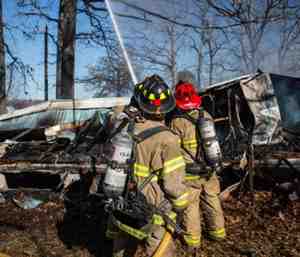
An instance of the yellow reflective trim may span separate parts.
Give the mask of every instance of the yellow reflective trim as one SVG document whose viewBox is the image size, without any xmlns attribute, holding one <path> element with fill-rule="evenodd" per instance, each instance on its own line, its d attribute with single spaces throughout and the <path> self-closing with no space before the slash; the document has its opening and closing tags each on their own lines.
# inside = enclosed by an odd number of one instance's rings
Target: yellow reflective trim
<svg viewBox="0 0 300 257">
<path fill-rule="evenodd" d="M 150 174 L 146 175 L 143 173 L 136 172 L 135 171 L 134 176 L 142 178 L 147 178 L 149 175 Z M 151 178 L 151 182 L 153 182 L 158 181 L 158 177 L 155 175 Z"/>
<path fill-rule="evenodd" d="M 147 90 L 144 90 L 143 93 L 145 97 L 147 94 Z"/>
<path fill-rule="evenodd" d="M 162 226 L 165 225 L 165 221 L 164 221 L 163 217 L 157 214 L 154 214 L 152 218 L 152 222 L 153 224 Z M 176 220 L 176 218 L 177 214 L 175 212 L 171 211 L 171 212 L 166 215 L 171 219 L 171 220 L 175 222 Z M 170 229 L 173 229 L 172 226 L 166 226 Z"/>
<path fill-rule="evenodd" d="M 165 224 L 164 220 L 163 219 L 160 215 L 154 214 L 152 218 L 152 223 L 156 225 L 160 225 L 161 226 Z"/>
<path fill-rule="evenodd" d="M 165 162 L 164 165 L 165 166 L 171 165 L 176 162 L 180 160 L 183 160 L 183 157 L 180 155 L 181 156 L 177 157 Z"/>
<path fill-rule="evenodd" d="M 149 236 L 144 232 L 142 231 L 129 226 L 118 221 L 117 224 L 120 229 L 124 232 L 125 232 L 134 237 L 140 240 L 142 240 Z"/>
<path fill-rule="evenodd" d="M 192 139 L 190 140 L 182 140 L 183 144 L 196 143 L 197 143 L 197 140 L 196 139 Z"/>
<path fill-rule="evenodd" d="M 166 166 L 163 170 L 163 176 L 168 174 L 180 168 L 185 166 L 185 162 L 183 162 L 185 161 L 181 162 L 175 165 L 175 164 L 171 166 L 167 167 Z"/>
<path fill-rule="evenodd" d="M 176 223 L 176 219 L 177 215 L 175 212 L 172 212 L 168 214 L 168 215 L 172 221 Z M 173 224 L 167 224 L 166 228 L 172 233 L 175 231 L 175 228 Z"/>
<path fill-rule="evenodd" d="M 188 143 L 181 143 L 184 145 L 196 145 L 197 146 L 198 145 L 197 142 L 192 142 L 194 143 L 190 142 Z"/>
<path fill-rule="evenodd" d="M 222 229 L 212 230 L 208 232 L 210 234 L 208 235 L 214 238 L 218 238 L 216 239 L 220 238 L 222 239 L 226 237 L 226 235 L 225 228 L 220 228 Z"/>
<path fill-rule="evenodd" d="M 182 156 L 175 158 L 166 162 L 165 163 L 163 169 L 163 175 L 169 174 L 171 172 L 176 170 L 177 169 L 185 166 L 185 162 Z"/>
<path fill-rule="evenodd" d="M 146 178 L 151 174 L 150 170 L 147 166 L 140 164 L 135 163 L 134 166 L 134 176 L 139 177 Z M 157 181 L 158 179 L 157 175 L 156 175 L 150 180 L 153 181 Z"/>
<path fill-rule="evenodd" d="M 143 88 L 143 84 L 139 84 L 138 87 L 139 91 L 140 90 Z"/>
<path fill-rule="evenodd" d="M 146 166 L 141 164 L 135 163 L 134 166 L 134 168 L 139 170 L 147 172 L 146 171 L 150 172 L 149 171 L 149 167 Z"/>
<path fill-rule="evenodd" d="M 198 145 L 196 144 L 184 144 L 183 146 L 188 149 L 195 150 L 193 149 L 197 149 Z"/>
<path fill-rule="evenodd" d="M 166 93 L 161 93 L 160 96 L 160 100 L 163 100 L 167 98 L 168 97 L 164 94 Z"/>
<path fill-rule="evenodd" d="M 187 199 L 178 201 L 176 200 L 177 201 L 172 201 L 174 206 L 176 207 L 180 207 L 179 208 L 187 206 L 188 202 L 188 200 Z"/>
<path fill-rule="evenodd" d="M 168 215 L 174 222 L 176 220 L 177 214 L 176 213 L 172 211 L 172 213 L 171 211 Z"/>
<path fill-rule="evenodd" d="M 186 182 L 187 181 L 196 180 L 200 179 L 200 177 L 201 176 L 197 175 L 186 174 L 185 177 Z"/>
<path fill-rule="evenodd" d="M 196 247 L 200 245 L 201 244 L 201 240 L 199 235 L 185 235 L 183 236 L 185 243 L 186 241 L 187 245 Z"/>
<path fill-rule="evenodd" d="M 148 177 L 149 175 L 149 173 L 142 172 L 138 171 L 134 171 L 134 175 L 138 177 Z"/>
<path fill-rule="evenodd" d="M 149 100 L 155 100 L 156 98 L 154 94 L 152 93 L 150 93 L 148 97 Z"/>
<path fill-rule="evenodd" d="M 149 176 L 150 172 L 149 173 L 149 168 L 146 166 L 139 164 L 135 163 L 134 166 L 134 175 L 142 177 L 146 177 Z"/>
<path fill-rule="evenodd" d="M 194 149 L 198 147 L 198 143 L 196 139 L 192 139 L 190 140 L 183 140 L 182 143 L 183 146 L 190 149 Z"/>
<path fill-rule="evenodd" d="M 188 200 L 189 192 L 186 192 L 179 197 L 175 199 L 173 199 L 171 200 L 174 206 L 177 207 L 184 207 L 188 204 Z"/>
</svg>

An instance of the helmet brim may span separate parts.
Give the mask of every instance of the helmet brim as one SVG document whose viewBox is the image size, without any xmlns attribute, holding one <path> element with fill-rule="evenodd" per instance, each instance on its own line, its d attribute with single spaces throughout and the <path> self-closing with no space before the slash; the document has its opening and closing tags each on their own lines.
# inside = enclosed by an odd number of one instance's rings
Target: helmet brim
<svg viewBox="0 0 300 257">
<path fill-rule="evenodd" d="M 183 110 L 187 110 L 196 109 L 200 107 L 202 102 L 202 98 L 201 97 L 197 95 L 193 95 L 191 99 L 187 100 L 176 99 L 176 107 Z"/>
</svg>

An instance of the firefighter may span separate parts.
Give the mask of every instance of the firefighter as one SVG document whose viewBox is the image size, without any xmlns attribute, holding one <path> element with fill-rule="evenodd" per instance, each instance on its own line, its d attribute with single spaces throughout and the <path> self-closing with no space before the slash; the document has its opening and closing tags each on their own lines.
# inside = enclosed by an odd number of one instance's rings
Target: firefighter
<svg viewBox="0 0 300 257">
<path fill-rule="evenodd" d="M 212 240 L 220 240 L 225 238 L 224 218 L 222 209 L 218 194 L 220 193 L 220 184 L 215 172 L 219 166 L 211 167 L 206 163 L 203 165 L 205 150 L 201 145 L 201 136 L 197 127 L 197 122 L 200 116 L 204 118 L 212 121 L 212 117 L 200 107 L 202 100 L 197 93 L 192 83 L 179 81 L 175 88 L 176 109 L 171 119 L 170 124 L 171 129 L 180 137 L 180 142 L 182 151 L 186 164 L 186 184 L 191 187 L 190 196 L 193 203 L 186 208 L 183 214 L 183 226 L 188 234 L 183 238 L 189 249 L 198 248 L 201 243 L 201 229 L 200 210 L 202 210 L 207 229 L 208 235 Z"/>
<path fill-rule="evenodd" d="M 138 87 L 139 92 L 135 94 L 135 101 L 142 116 L 135 120 L 134 131 L 135 138 L 141 139 L 134 142 L 134 153 L 133 178 L 138 188 L 143 184 L 142 193 L 147 203 L 157 208 L 163 208 L 163 214 L 175 222 L 176 212 L 184 210 L 189 205 L 189 189 L 184 185 L 185 171 L 185 162 L 181 153 L 178 136 L 171 132 L 169 128 L 164 123 L 165 114 L 171 111 L 175 106 L 175 100 L 170 90 L 164 81 L 158 75 L 154 75 L 145 79 Z M 166 234 L 168 229 L 172 230 L 171 226 L 168 228 L 166 220 L 162 215 L 154 214 L 151 220 L 151 225 L 146 227 L 147 235 L 144 240 L 145 252 L 147 256 L 153 256 Z M 114 240 L 114 256 L 123 256 L 125 248 L 129 246 L 127 241 L 123 232 L 123 237 Z M 145 228 L 141 228 L 139 231 L 123 226 L 121 230 L 133 236 L 142 237 L 145 232 Z M 163 257 L 175 256 L 174 249 L 174 244 L 171 240 Z"/>
</svg>

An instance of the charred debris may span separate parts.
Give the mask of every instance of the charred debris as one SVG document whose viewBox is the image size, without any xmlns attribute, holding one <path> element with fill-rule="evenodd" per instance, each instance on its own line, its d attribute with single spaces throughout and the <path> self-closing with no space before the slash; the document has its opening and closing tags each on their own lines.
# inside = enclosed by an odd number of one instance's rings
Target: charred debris
<svg viewBox="0 0 300 257">
<path fill-rule="evenodd" d="M 223 191 L 221 196 L 225 198 L 233 190 L 241 192 L 246 189 L 252 191 L 260 188 L 272 190 L 275 197 L 274 206 L 282 199 L 287 197 L 292 200 L 299 199 L 300 193 L 300 78 L 296 78 L 274 74 L 259 72 L 255 74 L 249 74 L 213 85 L 200 93 L 203 97 L 203 105 L 213 116 L 224 157 L 222 177 L 222 185 Z M 1 191 L 17 190 L 25 187 L 52 190 L 60 192 L 64 192 L 71 183 L 81 178 L 88 178 L 88 188 L 86 192 L 97 193 L 97 183 L 105 169 L 105 163 L 101 156 L 103 152 L 103 135 L 108 113 L 121 106 L 125 105 L 129 102 L 129 98 L 102 98 L 86 100 L 67 100 L 51 101 L 11 112 L 0 116 L 0 155 Z"/>
</svg>

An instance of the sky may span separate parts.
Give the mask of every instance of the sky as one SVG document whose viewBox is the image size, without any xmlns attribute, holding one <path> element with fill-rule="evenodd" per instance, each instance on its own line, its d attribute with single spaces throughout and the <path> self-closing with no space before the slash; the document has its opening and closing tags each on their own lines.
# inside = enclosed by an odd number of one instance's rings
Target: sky
<svg viewBox="0 0 300 257">
<path fill-rule="evenodd" d="M 36 29 L 41 33 L 33 39 L 26 39 L 21 31 L 14 30 L 12 34 L 5 32 L 5 37 L 6 41 L 14 51 L 13 51 L 24 63 L 29 65 L 33 68 L 33 72 L 35 81 L 30 81 L 28 86 L 18 85 L 18 89 L 12 90 L 13 97 L 29 99 L 43 99 L 44 95 L 44 70 L 43 66 L 44 46 L 42 33 L 47 23 L 49 32 L 56 36 L 57 28 L 55 24 L 43 20 L 38 22 Z M 97 63 L 100 57 L 105 55 L 105 50 L 100 47 L 87 47 L 76 42 L 75 63 L 75 74 L 76 78 L 83 78 L 87 76 L 88 72 L 88 66 Z M 15 0 L 3 0 L 4 22 L 12 26 L 20 26 L 26 29 L 36 22 L 32 17 L 25 18 L 18 14 L 18 10 Z M 130 2 L 138 4 L 143 4 L 143 7 L 156 12 L 173 15 L 178 11 L 173 8 L 172 1 L 166 0 L 141 1 L 131 0 Z M 49 99 L 55 99 L 55 75 L 56 47 L 49 38 Z M 153 24 L 140 27 L 135 21 L 129 24 L 127 18 L 116 18 L 121 31 L 125 39 L 126 44 L 126 37 L 132 37 L 132 29 L 137 30 L 149 30 L 149 33 L 153 33 Z M 40 2 L 46 6 L 50 6 L 49 13 L 52 17 L 58 18 L 58 0 L 40 0 Z M 75 98 L 85 98 L 92 97 L 93 93 L 79 85 L 75 85 Z M 189 53 L 182 55 L 178 67 L 185 67 L 191 64 L 191 57 Z M 77 31 L 84 31 L 89 22 L 81 17 L 77 17 Z M 129 9 L 120 4 L 112 3 L 114 12 L 129 13 Z M 186 9 L 189 7 L 184 5 Z"/>
</svg>

